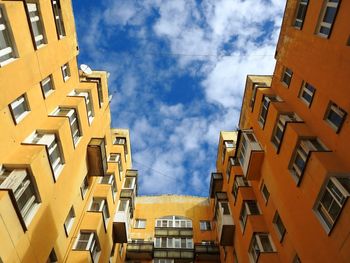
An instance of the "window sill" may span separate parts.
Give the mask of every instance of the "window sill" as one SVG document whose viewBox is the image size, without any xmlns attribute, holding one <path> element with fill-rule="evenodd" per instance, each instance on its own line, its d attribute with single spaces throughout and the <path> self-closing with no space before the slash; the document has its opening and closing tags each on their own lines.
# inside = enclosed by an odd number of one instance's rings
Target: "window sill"
<svg viewBox="0 0 350 263">
<path fill-rule="evenodd" d="M 16 125 L 20 123 L 30 112 L 31 111 L 26 111 L 22 113 L 19 117 L 15 119 L 15 123 Z"/>
<path fill-rule="evenodd" d="M 0 67 L 2 67 L 8 64 L 9 64 L 14 61 L 18 59 L 15 58 L 12 58 L 8 59 L 0 63 Z"/>
</svg>

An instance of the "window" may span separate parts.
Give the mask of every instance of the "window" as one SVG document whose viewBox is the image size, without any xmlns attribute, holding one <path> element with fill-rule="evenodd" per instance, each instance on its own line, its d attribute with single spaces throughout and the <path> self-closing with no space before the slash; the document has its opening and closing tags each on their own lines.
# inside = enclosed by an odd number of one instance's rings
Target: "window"
<svg viewBox="0 0 350 263">
<path fill-rule="evenodd" d="M 87 191 L 88 191 L 89 184 L 88 182 L 88 178 L 89 177 L 85 176 L 83 181 L 80 187 L 80 189 L 82 198 L 83 200 L 85 196 Z"/>
<path fill-rule="evenodd" d="M 292 78 L 293 72 L 291 69 L 287 68 L 285 68 L 282 76 L 282 81 L 281 79 L 282 83 L 284 83 L 288 88 L 290 84 Z"/>
<path fill-rule="evenodd" d="M 9 105 L 14 122 L 17 124 L 22 120 L 24 119 L 24 118 L 30 111 L 29 105 L 27 99 L 25 95 L 23 95 L 19 97 Z"/>
<path fill-rule="evenodd" d="M 293 24 L 295 28 L 302 29 L 303 24 L 305 19 L 306 13 L 307 12 L 308 0 L 299 0 L 299 1 L 297 5 L 297 9 L 295 19 Z"/>
<path fill-rule="evenodd" d="M 327 109 L 325 116 L 325 119 L 328 124 L 338 133 L 340 130 L 345 120 L 347 114 L 344 110 L 334 103 L 332 102 L 330 102 Z"/>
<path fill-rule="evenodd" d="M 55 21 L 56 29 L 58 38 L 60 39 L 66 36 L 65 30 L 63 22 L 62 12 L 60 2 L 59 0 L 51 0 L 53 12 L 54 17 Z"/>
<path fill-rule="evenodd" d="M 73 96 L 83 97 L 85 98 L 85 102 L 86 106 L 88 120 L 90 125 L 91 125 L 92 122 L 94 117 L 93 103 L 90 92 L 88 91 L 82 91 L 74 90 L 68 95 Z"/>
<path fill-rule="evenodd" d="M 70 126 L 71 130 L 72 138 L 74 145 L 75 146 L 76 146 L 81 136 L 80 125 L 79 127 L 79 122 L 76 110 L 72 108 L 68 108 L 60 107 L 55 110 L 52 115 L 57 116 L 61 116 L 68 117 L 69 119 Z"/>
<path fill-rule="evenodd" d="M 124 183 L 123 188 L 126 189 L 133 189 L 135 186 L 135 177 L 126 177 L 124 181 Z"/>
<path fill-rule="evenodd" d="M 328 38 L 331 32 L 332 27 L 335 20 L 340 1 L 338 0 L 325 0 L 325 2 L 321 12 L 320 15 L 319 21 L 320 21 L 317 29 L 316 32 L 318 35 L 323 37 Z"/>
<path fill-rule="evenodd" d="M 311 104 L 314 96 L 315 90 L 315 88 L 308 83 L 304 81 L 301 88 L 300 92 L 299 97 L 306 105 L 310 107 Z"/>
<path fill-rule="evenodd" d="M 211 230 L 211 225 L 210 221 L 200 221 L 200 230 L 202 231 L 206 231 Z"/>
<path fill-rule="evenodd" d="M 65 64 L 61 67 L 61 68 L 63 79 L 65 83 L 68 79 L 69 79 L 71 75 L 70 76 L 70 71 L 69 64 L 67 63 Z"/>
<path fill-rule="evenodd" d="M 238 190 L 239 187 L 249 187 L 250 185 L 248 181 L 245 177 L 241 176 L 236 176 L 235 179 L 232 190 L 232 193 L 235 199 L 237 198 Z"/>
<path fill-rule="evenodd" d="M 193 239 L 191 238 L 186 238 L 168 237 L 156 237 L 154 240 L 154 244 L 155 248 L 185 248 L 192 249 L 193 247 Z"/>
<path fill-rule="evenodd" d="M 227 149 L 230 148 L 234 148 L 234 141 L 230 140 L 225 140 L 224 142 L 223 140 L 222 153 L 222 163 L 224 163 L 225 158 Z"/>
<path fill-rule="evenodd" d="M 276 212 L 273 219 L 273 223 L 280 240 L 281 242 L 285 234 L 286 230 L 286 229 L 278 212 L 276 210 Z"/>
<path fill-rule="evenodd" d="M 268 114 L 268 110 L 270 103 L 270 102 L 281 101 L 281 100 L 278 96 L 270 95 L 264 95 L 262 100 L 260 112 L 259 119 L 258 121 L 261 127 L 263 128 L 265 124 L 267 115 Z"/>
<path fill-rule="evenodd" d="M 172 227 L 179 228 L 192 228 L 192 220 L 177 216 L 166 216 L 168 217 L 164 217 L 161 219 L 157 219 L 156 222 L 156 227 L 163 227 L 168 228 Z"/>
<path fill-rule="evenodd" d="M 247 172 L 250 160 L 250 156 L 252 151 L 262 151 L 262 149 L 253 132 L 253 130 L 243 130 L 241 134 L 241 141 L 238 150 L 237 158 L 243 170 L 244 174 Z"/>
<path fill-rule="evenodd" d="M 271 140 L 274 146 L 276 147 L 277 151 L 278 152 L 283 138 L 287 122 L 302 122 L 302 119 L 294 113 L 284 113 L 279 115 L 278 120 L 275 126 Z"/>
<path fill-rule="evenodd" d="M 11 32 L 5 20 L 5 16 L 2 5 L 1 7 L 0 5 L 0 66 L 3 66 L 14 60 L 15 56 L 15 49 L 14 45 L 11 40 Z"/>
<path fill-rule="evenodd" d="M 102 213 L 104 220 L 106 226 L 108 224 L 108 220 L 110 216 L 108 208 L 108 205 L 106 199 L 97 197 L 93 197 L 92 202 L 90 206 L 89 212 L 90 211 L 98 212 L 102 212 Z"/>
<path fill-rule="evenodd" d="M 258 260 L 260 253 L 267 252 L 274 252 L 275 250 L 271 240 L 268 233 L 254 233 L 254 234 L 251 241 L 249 251 L 250 256 L 253 262 L 258 262 Z"/>
<path fill-rule="evenodd" d="M 51 75 L 49 76 L 43 80 L 42 80 L 40 84 L 41 86 L 42 91 L 44 98 L 47 98 L 54 90 L 53 80 Z"/>
<path fill-rule="evenodd" d="M 121 154 L 117 153 L 110 153 L 109 160 L 107 161 L 112 162 L 117 162 L 118 164 L 119 178 L 121 178 L 122 177 L 123 169 L 121 158 Z"/>
<path fill-rule="evenodd" d="M 58 142 L 57 137 L 55 134 L 48 134 L 37 132 L 35 132 L 27 138 L 24 142 L 26 144 L 30 144 L 45 145 L 47 150 L 49 160 L 53 173 L 55 182 L 57 180 L 63 167 L 64 161 L 60 146 Z"/>
<path fill-rule="evenodd" d="M 100 182 L 102 184 L 107 184 L 111 185 L 112 194 L 113 198 L 113 200 L 115 200 L 117 192 L 117 186 L 115 180 L 114 174 L 108 174 L 108 175 L 101 177 Z"/>
<path fill-rule="evenodd" d="M 16 204 L 19 211 L 25 224 L 28 226 L 30 222 L 37 210 L 41 201 L 37 190 L 37 186 L 35 180 L 29 173 L 26 169 L 14 169 L 6 168 L 0 165 L 0 189 L 11 189 L 16 201 Z"/>
<path fill-rule="evenodd" d="M 142 229 L 146 228 L 146 220 L 144 219 L 136 219 L 135 222 L 135 227 L 133 228 L 142 228 Z"/>
<path fill-rule="evenodd" d="M 58 261 L 57 255 L 56 254 L 54 248 L 53 248 L 50 253 L 49 256 L 49 257 L 46 263 L 57 263 Z"/>
<path fill-rule="evenodd" d="M 67 236 L 67 238 L 71 230 L 74 223 L 75 217 L 76 216 L 75 213 L 73 205 L 70 209 L 66 219 L 64 223 L 65 232 Z"/>
<path fill-rule="evenodd" d="M 305 170 L 309 155 L 312 151 L 326 151 L 326 149 L 320 141 L 316 138 L 311 138 L 309 139 L 304 139 L 300 140 L 299 144 L 297 145 L 296 150 L 292 158 L 292 161 L 290 165 L 290 170 L 293 176 L 298 184 Z"/>
<path fill-rule="evenodd" d="M 341 212 L 344 205 L 350 194 L 350 177 L 330 177 L 326 184 L 325 189 L 321 193 L 321 195 L 314 208 L 322 224 L 325 228 L 327 233 L 329 233 L 333 227 Z"/>
<path fill-rule="evenodd" d="M 228 162 L 227 168 L 226 170 L 227 182 L 229 182 L 230 178 L 231 171 L 233 166 L 235 165 L 235 159 L 233 157 L 229 157 Z"/>
<path fill-rule="evenodd" d="M 40 14 L 40 10 L 38 9 L 38 5 L 35 3 L 26 3 L 28 15 L 29 15 L 31 33 L 34 41 L 35 47 L 37 49 L 41 46 L 45 44 L 46 42 L 44 34 L 44 31 L 42 23 L 42 19 Z"/>
<path fill-rule="evenodd" d="M 119 211 L 126 211 L 126 210 L 128 206 L 128 201 L 126 200 L 119 200 L 118 212 Z"/>
<path fill-rule="evenodd" d="M 257 202 L 254 200 L 245 200 L 247 201 L 243 201 L 242 207 L 240 215 L 240 220 L 242 229 L 244 231 L 246 223 L 248 214 L 249 215 L 260 215 L 260 211 Z"/>
<path fill-rule="evenodd" d="M 99 242 L 96 233 L 91 231 L 81 231 L 74 246 L 75 251 L 76 250 L 86 250 L 90 251 L 93 262 L 98 262 L 99 255 L 101 250 Z"/>
<path fill-rule="evenodd" d="M 266 184 L 263 184 L 261 188 L 261 191 L 264 199 L 267 204 L 270 194 L 266 186 Z"/>
<path fill-rule="evenodd" d="M 301 261 L 298 255 L 296 254 L 294 258 L 292 263 L 301 263 Z"/>
</svg>

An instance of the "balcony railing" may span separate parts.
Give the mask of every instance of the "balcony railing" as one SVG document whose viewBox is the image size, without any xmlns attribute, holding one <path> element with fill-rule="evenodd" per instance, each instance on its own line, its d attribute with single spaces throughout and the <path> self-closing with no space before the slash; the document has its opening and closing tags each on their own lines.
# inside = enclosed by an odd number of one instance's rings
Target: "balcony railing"
<svg viewBox="0 0 350 263">
<path fill-rule="evenodd" d="M 211 173 L 210 191 L 210 197 L 213 198 L 214 198 L 216 192 L 220 192 L 222 190 L 223 182 L 223 178 L 222 173 Z"/>
<path fill-rule="evenodd" d="M 113 237 L 114 243 L 127 243 L 128 238 L 129 236 L 130 218 L 129 201 L 124 200 L 120 200 L 119 203 L 118 208 L 115 214 L 113 222 Z"/>
<path fill-rule="evenodd" d="M 174 259 L 181 260 L 181 262 L 193 262 L 194 256 L 194 249 L 184 249 L 164 248 L 154 248 L 154 255 L 153 253 L 154 258 Z"/>
<path fill-rule="evenodd" d="M 193 230 L 191 229 L 183 229 L 171 228 L 167 229 L 161 228 L 156 228 L 155 231 L 155 236 L 160 237 L 172 236 L 183 237 L 192 237 L 193 235 Z"/>
<path fill-rule="evenodd" d="M 92 138 L 89 143 L 87 148 L 88 168 L 88 174 L 91 176 L 105 176 L 107 173 L 107 159 L 105 146 L 105 142 L 104 138 Z"/>
<path fill-rule="evenodd" d="M 140 260 L 138 259 L 151 260 L 153 257 L 153 253 L 154 245 L 153 241 L 140 241 L 140 242 L 133 243 L 135 242 L 128 242 L 126 250 L 126 258 L 128 259 L 135 260 L 133 259 Z"/>
<path fill-rule="evenodd" d="M 261 165 L 264 157 L 264 152 L 258 141 L 255 136 L 252 130 L 243 130 L 241 134 L 240 142 L 237 157 L 239 162 L 242 168 L 244 176 L 249 180 L 256 180 L 259 178 Z"/>
<path fill-rule="evenodd" d="M 233 244 L 235 226 L 233 220 L 228 202 L 219 202 L 216 213 L 217 229 L 220 245 L 227 246 L 232 246 Z"/>
<path fill-rule="evenodd" d="M 196 243 L 195 246 L 195 260 L 198 261 L 211 261 L 220 262 L 220 250 L 218 244 L 209 243 L 211 244 Z"/>
</svg>

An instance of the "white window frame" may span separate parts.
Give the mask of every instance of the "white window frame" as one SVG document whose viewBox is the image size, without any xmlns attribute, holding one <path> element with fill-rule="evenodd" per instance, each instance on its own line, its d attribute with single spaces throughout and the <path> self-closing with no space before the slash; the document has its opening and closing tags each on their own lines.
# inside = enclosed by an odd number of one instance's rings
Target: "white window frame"
<svg viewBox="0 0 350 263">
<path fill-rule="evenodd" d="M 74 250 L 85 251 L 90 251 L 93 261 L 94 262 L 98 262 L 99 254 L 100 256 L 101 249 L 97 235 L 94 231 L 80 231 L 79 235 L 74 245 Z M 86 234 L 87 235 L 89 235 L 86 240 L 80 240 L 81 236 Z M 79 243 L 83 243 L 82 244 L 86 243 L 85 247 L 79 248 L 78 247 Z"/>
<path fill-rule="evenodd" d="M 278 150 L 282 142 L 284 135 L 284 134 L 286 127 L 287 122 L 302 122 L 302 119 L 294 113 L 282 113 L 278 116 L 277 121 L 275 127 L 273 131 L 271 142 L 276 148 Z M 278 130 L 279 130 L 281 134 L 281 138 L 277 138 L 279 137 L 276 135 Z"/>
<path fill-rule="evenodd" d="M 200 230 L 203 231 L 210 231 L 212 229 L 211 226 L 211 222 L 208 220 L 201 220 L 200 223 Z"/>
<path fill-rule="evenodd" d="M 110 215 L 107 201 L 105 198 L 99 197 L 93 197 L 90 204 L 89 211 L 94 212 L 102 212 L 102 213 L 104 220 L 106 226 L 110 217 Z"/>
<path fill-rule="evenodd" d="M 68 95 L 71 96 L 80 97 L 84 97 L 85 101 L 86 108 L 89 125 L 91 125 L 95 115 L 94 110 L 93 103 L 92 99 L 91 92 L 87 90 L 74 90 Z"/>
<path fill-rule="evenodd" d="M 303 103 L 304 103 L 309 107 L 310 107 L 313 100 L 316 89 L 311 85 L 308 82 L 304 81 L 303 82 L 302 86 L 300 90 L 299 97 Z M 303 95 L 305 95 L 304 94 L 305 93 L 311 97 L 309 102 Z"/>
<path fill-rule="evenodd" d="M 336 132 L 337 133 L 339 133 L 346 118 L 347 114 L 345 110 L 344 110 L 336 104 L 332 102 L 330 102 L 327 108 L 324 119 Z M 329 118 L 329 116 L 331 112 L 333 112 L 339 116 L 342 120 L 340 125 L 338 126 L 332 122 Z"/>
<path fill-rule="evenodd" d="M 53 93 L 55 89 L 53 80 L 52 75 L 50 75 L 44 79 L 40 82 L 41 87 L 44 98 L 46 98 L 51 94 Z M 45 91 L 44 86 L 48 84 L 49 83 L 50 83 L 49 87 L 51 88 L 47 91 Z"/>
<path fill-rule="evenodd" d="M 64 227 L 67 238 L 68 237 L 71 230 L 74 224 L 75 218 L 76 217 L 74 207 L 72 206 L 69 211 L 68 214 L 64 223 Z"/>
<path fill-rule="evenodd" d="M 276 252 L 276 249 L 269 234 L 267 233 L 254 233 L 250 244 L 249 250 L 249 254 L 252 262 L 258 262 L 259 257 L 260 253 L 269 252 Z M 268 251 L 265 251 L 264 248 L 261 238 L 262 236 L 267 237 L 269 241 L 270 245 L 272 249 Z M 256 247 L 253 247 L 253 244 L 255 240 Z"/>
<path fill-rule="evenodd" d="M 99 183 L 102 184 L 107 184 L 111 185 L 111 186 L 112 195 L 114 202 L 117 194 L 117 186 L 115 181 L 115 177 L 114 174 L 108 174 L 100 178 Z"/>
<path fill-rule="evenodd" d="M 65 38 L 66 34 L 63 19 L 61 7 L 60 2 L 60 0 L 51 0 L 52 7 L 54 16 L 55 23 L 57 35 L 59 39 Z"/>
<path fill-rule="evenodd" d="M 349 176 L 343 177 L 335 177 L 333 176 L 327 179 L 314 206 L 314 211 L 321 224 L 325 230 L 328 235 L 334 227 L 337 221 L 340 216 L 345 205 L 350 195 L 349 190 L 346 189 L 338 179 L 339 178 L 347 180 L 350 180 Z M 339 212 L 334 219 L 329 213 L 330 208 L 331 209 L 334 204 L 339 206 Z M 327 193 L 333 199 L 331 203 L 328 208 L 322 203 L 322 200 Z M 329 187 L 331 182 L 336 189 Z"/>
<path fill-rule="evenodd" d="M 9 105 L 13 119 L 16 125 L 17 124 L 19 123 L 29 114 L 30 110 L 30 109 L 26 94 L 23 94 L 15 100 Z M 17 108 L 21 108 L 21 112 L 17 117 L 14 113 Z"/>
<path fill-rule="evenodd" d="M 42 21 L 40 10 L 39 6 L 37 2 L 26 2 L 26 6 L 29 17 L 30 23 L 31 33 L 34 40 L 34 44 L 36 49 L 40 48 L 46 44 L 46 40 L 44 27 Z M 35 33 L 37 29 L 38 33 L 36 36 Z M 34 27 L 36 27 L 36 29 L 34 31 Z"/>
<path fill-rule="evenodd" d="M 293 24 L 294 27 L 301 30 L 303 26 L 305 19 L 307 11 L 308 5 L 308 0 L 298 0 L 298 2 L 296 10 L 295 18 Z M 298 18 L 298 15 L 300 10 L 304 10 L 304 13 L 302 18 Z"/>
<path fill-rule="evenodd" d="M 337 1 L 339 2 L 332 2 L 329 0 L 325 0 L 323 7 L 320 13 L 319 22 L 317 27 L 316 34 L 322 37 L 327 38 L 330 36 L 333 25 L 335 21 L 340 2 L 340 0 Z M 332 22 L 333 23 L 324 22 L 326 12 L 327 8 L 335 8 L 335 16 Z M 329 30 L 329 34 L 327 34 L 321 33 L 321 29 L 322 27 L 326 28 Z"/>
<path fill-rule="evenodd" d="M 8 24 L 6 20 L 7 20 L 6 14 L 4 10 L 5 9 L 3 5 L 0 5 L 0 34 L 2 34 L 4 39 L 5 39 L 6 44 L 5 42 L 6 47 L 0 50 L 0 67 L 2 67 L 15 60 L 16 56 L 15 44 L 14 43 L 12 34 L 11 29 Z M 6 56 L 10 56 L 7 59 L 3 60 L 1 58 Z"/>
<path fill-rule="evenodd" d="M 292 80 L 293 73 L 292 69 L 288 68 L 289 67 L 284 67 L 281 81 L 285 86 L 289 88 L 290 84 Z M 285 76 L 287 76 L 289 80 L 289 83 L 285 82 Z"/>
<path fill-rule="evenodd" d="M 258 204 L 256 200 L 244 200 L 242 204 L 242 207 L 240 213 L 240 217 L 239 217 L 242 229 L 242 231 L 244 231 L 249 214 L 250 215 L 260 215 L 261 213 L 261 211 Z M 253 204 L 253 202 L 257 209 L 257 211 L 252 210 L 249 204 Z"/>
<path fill-rule="evenodd" d="M 276 211 L 273 220 L 273 224 L 280 241 L 282 241 L 286 232 L 286 228 L 283 222 L 281 217 L 278 212 L 279 211 Z M 281 226 L 284 229 L 280 229 Z M 278 224 L 280 223 L 281 225 Z"/>
<path fill-rule="evenodd" d="M 237 176 L 236 174 L 235 179 L 232 188 L 232 194 L 236 200 L 238 193 L 239 186 L 240 187 L 250 187 L 250 183 L 249 182 L 244 176 Z"/>
<path fill-rule="evenodd" d="M 146 219 L 142 219 L 136 218 L 135 221 L 134 228 L 139 229 L 144 229 L 146 228 L 146 224 L 147 220 Z"/>
<path fill-rule="evenodd" d="M 64 82 L 67 82 L 71 75 L 69 64 L 68 62 L 66 63 L 62 66 L 61 67 L 62 75 Z"/>
<path fill-rule="evenodd" d="M 17 209 L 18 209 L 25 224 L 27 228 L 38 210 L 41 202 L 36 183 L 35 178 L 33 178 L 27 169 L 17 168 L 14 169 L 10 168 L 5 168 L 0 164 L 0 189 L 11 189 L 16 201 Z M 19 200 L 20 200 L 22 196 L 27 197 L 25 204 L 20 208 Z M 30 197 L 28 196 L 28 192 L 30 193 Z"/>
<path fill-rule="evenodd" d="M 85 176 L 80 187 L 81 194 L 83 201 L 84 199 L 89 187 L 88 177 L 86 176 Z"/>
</svg>

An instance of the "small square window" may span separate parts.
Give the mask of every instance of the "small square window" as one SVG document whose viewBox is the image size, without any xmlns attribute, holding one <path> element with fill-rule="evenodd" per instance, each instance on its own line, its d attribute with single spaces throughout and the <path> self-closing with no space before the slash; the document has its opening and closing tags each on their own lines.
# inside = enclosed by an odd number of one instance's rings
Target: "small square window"
<svg viewBox="0 0 350 263">
<path fill-rule="evenodd" d="M 65 64 L 61 67 L 63 79 L 65 83 L 68 79 L 69 79 L 71 75 L 69 65 L 67 62 L 66 64 Z"/>
<path fill-rule="evenodd" d="M 280 240 L 281 242 L 285 234 L 286 230 L 286 229 L 278 212 L 276 210 L 276 212 L 273 219 L 273 223 Z"/>
<path fill-rule="evenodd" d="M 134 228 L 142 229 L 146 228 L 146 220 L 144 219 L 136 219 L 135 222 L 135 224 Z"/>
<path fill-rule="evenodd" d="M 282 81 L 281 79 L 282 83 L 284 83 L 288 88 L 290 84 L 292 79 L 293 72 L 292 70 L 288 68 L 284 68 L 283 74 L 282 77 Z"/>
<path fill-rule="evenodd" d="M 29 105 L 27 99 L 25 95 L 23 95 L 19 97 L 9 105 L 15 124 L 18 124 L 21 120 L 25 119 L 24 118 L 30 111 Z"/>
<path fill-rule="evenodd" d="M 53 80 L 51 75 L 49 76 L 43 80 L 42 80 L 40 84 L 41 86 L 42 91 L 44 98 L 47 98 L 54 90 L 54 85 Z"/>
<path fill-rule="evenodd" d="M 340 130 L 345 120 L 347 114 L 344 110 L 334 103 L 332 102 L 330 102 L 327 109 L 325 116 L 325 119 L 328 124 L 338 133 Z"/>
<path fill-rule="evenodd" d="M 207 231 L 211 230 L 211 225 L 210 221 L 200 221 L 200 230 L 203 231 Z"/>
<path fill-rule="evenodd" d="M 74 223 L 75 217 L 76 217 L 73 205 L 70 209 L 66 219 L 64 223 L 64 227 L 67 238 L 71 230 Z"/>
<path fill-rule="evenodd" d="M 299 97 L 306 105 L 310 107 L 311 103 L 312 103 L 315 91 L 315 88 L 313 86 L 306 82 L 303 82 L 299 95 Z"/>
</svg>

